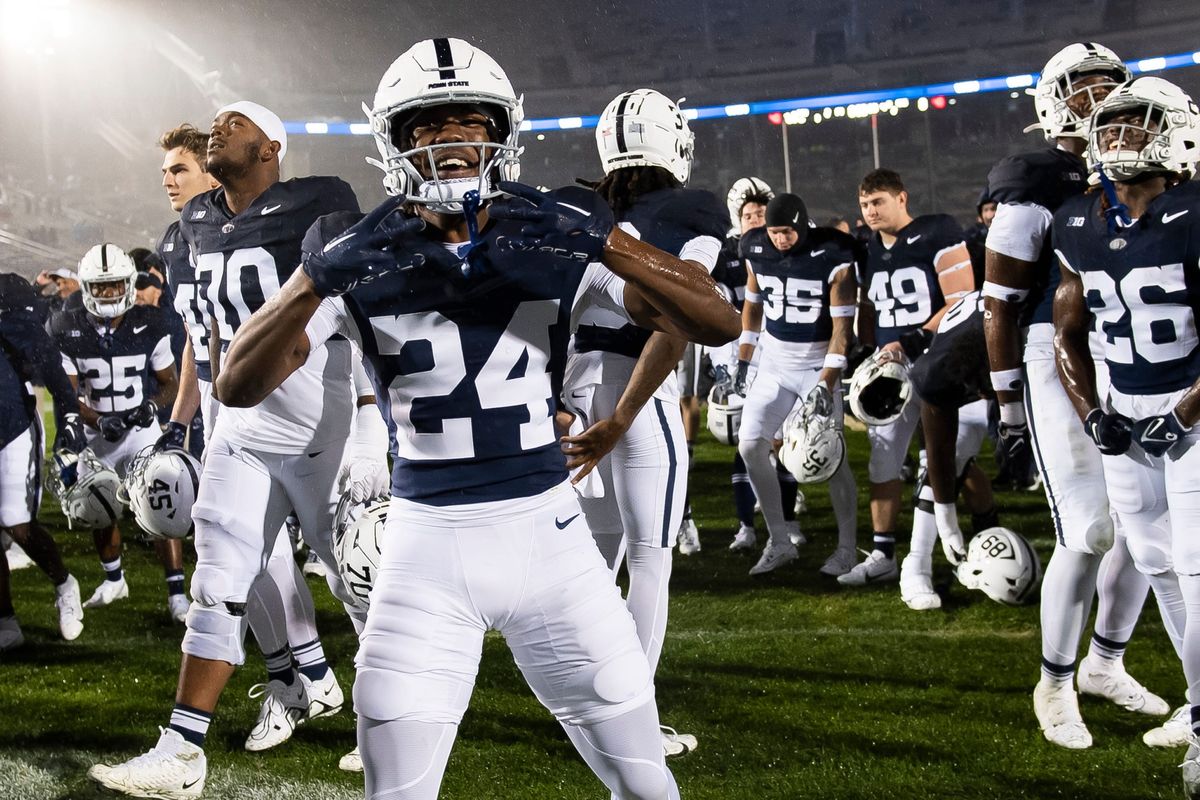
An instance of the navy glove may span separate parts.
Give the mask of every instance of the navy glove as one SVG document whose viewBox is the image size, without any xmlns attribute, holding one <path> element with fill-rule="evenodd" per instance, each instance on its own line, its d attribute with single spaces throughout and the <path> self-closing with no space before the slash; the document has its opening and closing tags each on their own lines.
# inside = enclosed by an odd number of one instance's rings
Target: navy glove
<svg viewBox="0 0 1200 800">
<path fill-rule="evenodd" d="M 146 399 L 139 406 L 126 412 L 124 416 L 124 421 L 128 428 L 136 427 L 141 428 L 149 427 L 157 422 L 157 405 L 151 400 Z"/>
<path fill-rule="evenodd" d="M 454 259 L 440 244 L 420 235 L 426 226 L 423 219 L 397 213 L 407 198 L 402 195 L 389 198 L 339 236 L 327 243 L 319 253 L 304 252 L 301 267 L 312 281 L 316 292 L 321 297 L 341 295 L 360 285 L 390 273 L 420 266 L 432 258 Z"/>
<path fill-rule="evenodd" d="M 1129 448 L 1132 441 L 1132 421 L 1120 414 L 1108 414 L 1097 408 L 1090 412 L 1084 422 L 1085 430 L 1103 455 L 1119 455 L 1125 453 Z"/>
<path fill-rule="evenodd" d="M 748 372 L 750 364 L 748 360 L 739 359 L 734 379 L 733 386 L 734 392 L 745 397 L 747 390 Z"/>
<path fill-rule="evenodd" d="M 1188 429 L 1184 427 L 1174 412 L 1172 411 L 1162 415 L 1146 418 L 1133 423 L 1132 433 L 1137 442 L 1147 454 L 1156 457 L 1162 457 L 1187 434 Z"/>
<path fill-rule="evenodd" d="M 832 393 L 823 381 L 819 381 L 808 394 L 806 400 L 806 404 L 810 404 L 814 414 L 821 417 L 829 417 L 833 412 L 833 406 L 834 406 Z"/>
<path fill-rule="evenodd" d="M 1025 476 L 1029 474 L 1032 452 L 1029 430 L 1027 424 L 1008 424 L 1000 421 L 998 428 L 998 436 L 997 447 L 1002 453 L 1002 461 L 1006 464 L 1010 475 L 1017 476 Z"/>
<path fill-rule="evenodd" d="M 185 439 L 188 427 L 182 423 L 174 421 L 169 421 L 166 425 L 163 433 L 156 442 L 153 448 L 155 452 L 161 452 L 170 449 L 184 449 Z"/>
<path fill-rule="evenodd" d="M 729 372 L 728 367 L 722 364 L 713 367 L 713 374 L 712 376 L 714 384 L 727 384 L 732 381 L 732 377 Z"/>
<path fill-rule="evenodd" d="M 506 193 L 527 201 L 529 205 L 518 202 L 495 204 L 488 210 L 491 218 L 525 223 L 516 237 L 505 237 L 502 246 L 512 250 L 535 250 L 550 253 L 561 258 L 587 263 L 600 260 L 605 245 L 615 225 L 612 210 L 598 193 L 581 187 L 568 187 L 558 190 L 553 196 L 521 183 L 502 180 L 498 187 Z"/>
<path fill-rule="evenodd" d="M 109 414 L 100 416 L 98 423 L 98 427 L 104 439 L 110 442 L 116 442 L 121 440 L 125 433 L 128 427 L 122 415 L 114 414 Z"/>
<path fill-rule="evenodd" d="M 65 451 L 77 454 L 86 447 L 87 441 L 80 415 L 76 413 L 66 414 L 61 424 L 57 430 L 54 451 L 58 452 Z"/>
</svg>

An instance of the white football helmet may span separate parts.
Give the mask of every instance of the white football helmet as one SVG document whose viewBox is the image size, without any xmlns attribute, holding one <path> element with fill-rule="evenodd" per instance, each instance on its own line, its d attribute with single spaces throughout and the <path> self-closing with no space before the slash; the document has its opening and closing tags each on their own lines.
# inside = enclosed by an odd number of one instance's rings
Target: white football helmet
<svg viewBox="0 0 1200 800">
<path fill-rule="evenodd" d="M 743 177 L 734 182 L 727 195 L 727 206 L 730 216 L 731 224 L 735 231 L 740 231 L 741 212 L 747 198 L 753 195 L 762 195 L 770 199 L 774 198 L 774 193 L 771 187 L 762 179 L 755 177 Z"/>
<path fill-rule="evenodd" d="M 1034 600 L 1041 577 L 1041 561 L 1028 541 L 1014 531 L 1001 527 L 994 527 L 980 532 L 969 542 L 966 559 L 957 567 L 956 573 L 959 580 L 967 588 L 980 590 L 997 602 L 1008 605 L 1022 605 Z"/>
<path fill-rule="evenodd" d="M 720 443 L 733 446 L 738 445 L 738 433 L 746 398 L 734 392 L 729 383 L 719 383 L 710 390 L 708 401 L 707 428 Z"/>
<path fill-rule="evenodd" d="M 878 352 L 860 364 L 853 374 L 848 395 L 849 404 L 855 416 L 864 423 L 871 425 L 886 425 L 898 419 L 912 399 L 913 391 L 908 365 L 900 361 L 880 361 Z"/>
<path fill-rule="evenodd" d="M 1090 100 L 1089 108 L 1093 110 L 1097 102 L 1094 92 L 1101 88 L 1111 89 L 1131 78 L 1131 72 L 1112 50 L 1102 45 L 1088 42 L 1070 44 L 1054 55 L 1044 67 L 1034 88 L 1029 90 L 1033 95 L 1038 122 L 1026 127 L 1026 131 L 1041 130 L 1049 142 L 1061 137 L 1086 139 L 1088 135 L 1088 111 L 1081 116 L 1071 109 L 1068 103 L 1075 95 L 1086 92 Z M 1092 75 L 1108 76 L 1109 80 L 1089 86 L 1077 86 L 1078 79 Z"/>
<path fill-rule="evenodd" d="M 1157 77 L 1140 77 L 1118 87 L 1094 109 L 1086 158 L 1093 171 L 1099 164 L 1110 178 L 1121 181 L 1149 172 L 1170 172 L 1191 175 L 1200 156 L 1200 110 L 1194 100 L 1176 85 Z M 1139 122 L 1115 122 L 1113 118 L 1135 112 L 1141 117 Z"/>
<path fill-rule="evenodd" d="M 128 504 L 141 528 L 153 536 L 182 540 L 192 532 L 193 524 L 191 512 L 197 496 L 201 465 L 190 453 L 179 449 L 157 451 L 151 446 L 140 451 L 131 462 L 127 472 L 122 500 Z"/>
<path fill-rule="evenodd" d="M 460 213 L 463 198 L 468 191 L 477 190 L 482 200 L 500 195 L 497 180 L 516 180 L 519 176 L 518 134 L 523 122 L 522 98 L 517 97 L 504 71 L 490 55 L 457 37 L 419 41 L 394 61 L 380 80 L 372 107 L 362 104 L 371 122 L 372 130 L 382 161 L 366 159 L 385 172 L 384 185 L 390 195 L 407 195 L 410 202 L 424 204 L 441 213 Z M 441 143 L 415 149 L 407 138 L 406 123 L 423 109 L 446 104 L 477 105 L 492 118 L 494 141 L 466 145 L 460 142 Z M 474 147 L 477 152 L 478 175 L 466 178 L 441 178 L 438 171 L 439 151 Z M 423 176 L 412 159 L 420 153 L 432 176 Z"/>
<path fill-rule="evenodd" d="M 783 426 L 783 441 L 779 451 L 779 459 L 800 484 L 818 483 L 829 480 L 841 463 L 845 453 L 845 444 L 842 434 L 832 416 L 823 417 L 813 412 L 811 404 L 806 403 L 791 412 Z"/>
<path fill-rule="evenodd" d="M 369 608 L 369 594 L 374 584 L 381 561 L 381 553 L 389 501 L 387 497 L 373 498 L 365 503 L 354 503 L 344 494 L 337 508 L 333 551 L 344 587 L 355 599 L 355 604 L 364 609 Z"/>
<path fill-rule="evenodd" d="M 71 529 L 91 529 L 104 528 L 116 522 L 122 512 L 119 497 L 121 482 L 115 471 L 103 464 L 89 449 L 85 449 L 78 456 L 64 452 L 53 456 L 47 460 L 44 472 L 46 488 L 59 500 L 62 511 Z M 64 481 L 61 472 L 73 469 L 78 477 L 68 486 Z"/>
<path fill-rule="evenodd" d="M 109 243 L 93 246 L 78 263 L 78 273 L 84 307 L 92 315 L 100 318 L 111 319 L 121 316 L 133 307 L 136 294 L 136 267 L 133 261 L 121 248 Z M 101 284 L 123 283 L 123 290 L 115 297 L 98 297 L 95 292 Z"/>
<path fill-rule="evenodd" d="M 694 136 L 685 117 L 675 102 L 654 89 L 638 89 L 620 94 L 609 103 L 600 116 L 595 135 L 598 150 L 606 175 L 620 168 L 636 166 L 651 166 L 665 168 L 682 184 L 686 184 L 690 176 L 694 149 Z"/>
</svg>

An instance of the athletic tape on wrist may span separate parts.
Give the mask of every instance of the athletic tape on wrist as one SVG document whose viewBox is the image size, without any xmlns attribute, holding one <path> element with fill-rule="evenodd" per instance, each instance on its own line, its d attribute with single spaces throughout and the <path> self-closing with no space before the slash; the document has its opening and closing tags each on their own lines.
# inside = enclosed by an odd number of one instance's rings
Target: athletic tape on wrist
<svg viewBox="0 0 1200 800">
<path fill-rule="evenodd" d="M 757 292 L 753 292 L 746 289 L 744 298 L 746 302 L 757 304 L 762 304 L 761 295 Z"/>
<path fill-rule="evenodd" d="M 1006 425 L 1019 426 L 1027 424 L 1027 417 L 1023 402 L 1010 402 L 1008 403 L 1001 403 L 999 409 L 1001 422 Z"/>
<path fill-rule="evenodd" d="M 857 309 L 855 305 L 836 305 L 830 307 L 829 311 L 832 318 L 838 318 L 851 317 L 855 316 Z"/>
<path fill-rule="evenodd" d="M 1022 391 L 1025 384 L 1024 370 L 1020 368 L 1007 369 L 1009 370 L 993 371 L 990 372 L 990 377 L 993 389 L 997 391 Z"/>
<path fill-rule="evenodd" d="M 739 345 L 746 344 L 756 346 L 760 337 L 760 333 L 758 332 L 747 330 L 743 330 L 743 331 L 739 338 Z"/>
<path fill-rule="evenodd" d="M 828 369 L 845 369 L 848 363 L 846 356 L 839 354 L 834 354 L 830 353 L 824 357 L 823 368 Z"/>
<path fill-rule="evenodd" d="M 1024 300 L 1030 294 L 1030 290 L 1013 288 L 985 280 L 983 284 L 981 292 L 984 297 L 990 297 L 1007 302 L 1018 303 Z"/>
</svg>

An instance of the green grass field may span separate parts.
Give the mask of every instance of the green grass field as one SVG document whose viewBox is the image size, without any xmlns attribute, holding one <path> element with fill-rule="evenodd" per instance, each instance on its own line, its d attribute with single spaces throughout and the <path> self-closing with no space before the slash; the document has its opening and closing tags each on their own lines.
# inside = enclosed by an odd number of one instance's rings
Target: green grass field
<svg viewBox="0 0 1200 800">
<path fill-rule="evenodd" d="M 675 559 L 668 636 L 658 675 L 658 699 L 664 723 L 699 736 L 700 750 L 670 762 L 685 798 L 1088 798 L 1093 800 L 1178 797 L 1181 753 L 1144 747 L 1139 736 L 1159 722 L 1086 697 L 1080 703 L 1096 742 L 1092 749 L 1073 753 L 1047 744 L 1037 729 L 1030 700 L 1039 665 L 1038 608 L 1006 608 L 952 583 L 948 566 L 940 564 L 945 609 L 917 614 L 902 605 L 895 585 L 846 591 L 816 571 L 834 545 L 833 521 L 824 487 L 811 487 L 802 524 L 810 540 L 797 564 L 755 580 L 746 575 L 755 557 L 726 550 L 735 528 L 728 479 L 731 451 L 708 440 L 697 451 L 692 490 L 704 551 Z M 59 639 L 51 585 L 34 569 L 13 574 L 14 600 L 28 641 L 25 647 L 0 658 L 0 799 L 101 798 L 84 774 L 97 759 L 128 758 L 152 746 L 171 709 L 183 628 L 167 620 L 161 575 L 149 547 L 132 542 L 125 553 L 132 597 L 86 615 L 83 636 L 70 644 Z M 554 719 L 531 697 L 501 639 L 487 639 L 479 681 L 446 773 L 443 798 L 605 798 L 608 794 L 576 756 Z M 248 661 L 228 688 L 208 740 L 208 798 L 294 800 L 361 797 L 362 778 L 337 771 L 337 758 L 354 745 L 351 710 L 301 728 L 291 742 L 261 755 L 241 749 L 259 706 L 246 692 L 266 674 L 251 642 Z M 1174 705 L 1182 703 L 1183 676 L 1151 602 L 1125 659 L 1130 672 Z M 348 695 L 353 676 L 354 633 L 321 580 L 311 582 L 325 647 Z M 1042 494 L 1001 494 L 1002 522 L 1032 538 L 1045 561 L 1053 542 Z M 43 511 L 87 597 L 102 576 L 87 535 L 67 531 L 55 503 Z M 850 433 L 852 456 L 859 469 L 862 541 L 866 542 L 865 436 Z"/>
</svg>

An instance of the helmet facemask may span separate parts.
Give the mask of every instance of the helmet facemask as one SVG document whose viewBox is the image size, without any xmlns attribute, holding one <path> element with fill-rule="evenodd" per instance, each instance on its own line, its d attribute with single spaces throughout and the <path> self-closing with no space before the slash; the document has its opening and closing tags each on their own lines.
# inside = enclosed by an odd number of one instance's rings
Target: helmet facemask
<svg viewBox="0 0 1200 800">
<path fill-rule="evenodd" d="M 86 310 L 95 317 L 112 320 L 126 313 L 133 307 L 136 295 L 135 283 L 132 278 L 116 278 L 109 277 L 101 279 L 81 279 L 82 299 Z M 120 287 L 115 289 L 107 287 Z M 103 290 L 103 294 L 97 293 Z"/>
</svg>

